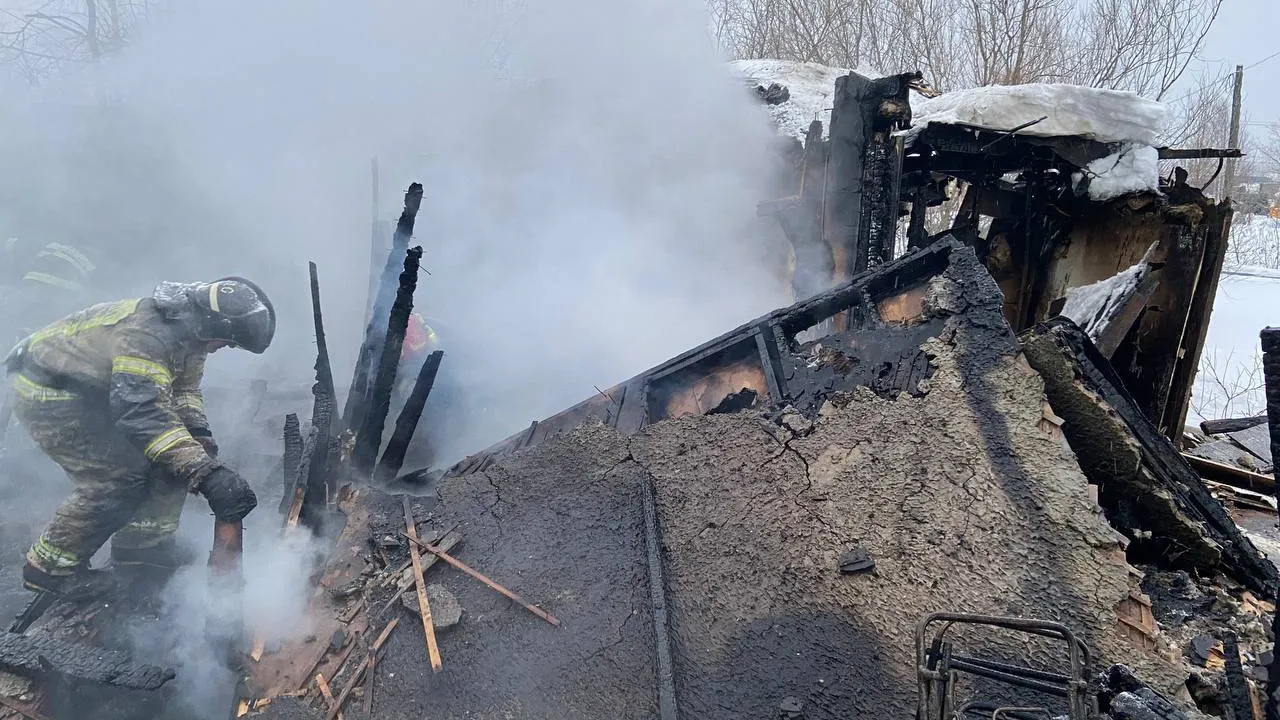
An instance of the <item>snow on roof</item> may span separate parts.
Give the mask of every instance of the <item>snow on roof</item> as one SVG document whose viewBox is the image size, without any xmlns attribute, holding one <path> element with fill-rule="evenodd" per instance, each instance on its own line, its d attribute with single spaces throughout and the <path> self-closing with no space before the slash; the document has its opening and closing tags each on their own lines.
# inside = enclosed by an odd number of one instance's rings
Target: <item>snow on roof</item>
<svg viewBox="0 0 1280 720">
<path fill-rule="evenodd" d="M 907 134 L 909 140 L 931 123 L 968 125 L 998 131 L 1007 131 L 1043 117 L 1047 119 L 1019 130 L 1019 134 L 1044 137 L 1079 136 L 1103 142 L 1128 142 L 1154 146 L 1165 122 L 1165 107 L 1160 103 L 1143 98 L 1134 93 L 1062 84 L 1030 84 L 1011 86 L 990 86 L 950 92 L 913 106 L 913 124 Z"/>
<path fill-rule="evenodd" d="M 729 63 L 731 70 L 756 85 L 768 86 L 775 82 L 788 88 L 790 96 L 786 102 L 766 107 L 781 134 L 803 140 L 810 124 L 815 119 L 823 122 L 824 137 L 828 133 L 836 79 L 853 72 L 868 78 L 884 77 L 883 73 L 867 68 L 848 69 L 828 66 L 815 63 L 766 59 L 738 60 Z M 913 92 L 911 101 L 914 108 L 919 99 Z"/>
<path fill-rule="evenodd" d="M 1107 201 L 1130 193 L 1151 192 L 1159 193 L 1159 165 L 1158 150 L 1151 146 L 1126 143 L 1117 153 L 1090 162 L 1082 172 L 1072 174 L 1078 184 L 1087 174 L 1089 178 L 1088 195 L 1094 201 Z"/>
</svg>

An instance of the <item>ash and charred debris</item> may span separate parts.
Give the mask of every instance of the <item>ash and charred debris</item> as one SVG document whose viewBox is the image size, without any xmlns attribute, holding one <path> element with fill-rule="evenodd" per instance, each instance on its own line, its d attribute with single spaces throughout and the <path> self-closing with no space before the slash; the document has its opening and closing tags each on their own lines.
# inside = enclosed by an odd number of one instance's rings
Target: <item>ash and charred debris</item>
<svg viewBox="0 0 1280 720">
<path fill-rule="evenodd" d="M 413 518 L 423 539 L 529 585 L 568 626 L 552 636 L 510 602 L 497 608 L 456 582 L 457 574 L 425 556 L 425 602 L 459 624 L 436 638 L 444 661 L 484 672 L 500 653 L 519 666 L 524 643 L 540 642 L 539 660 L 551 666 L 622 654 L 644 663 L 628 671 L 657 682 L 600 678 L 601 687 L 674 718 L 674 707 L 704 717 L 733 717 L 747 705 L 788 713 L 881 713 L 909 704 L 910 690 L 859 674 L 833 696 L 800 689 L 835 670 L 821 664 L 781 671 L 791 663 L 749 643 L 731 650 L 713 617 L 724 614 L 788 629 L 773 639 L 804 658 L 818 640 L 812 629 L 836 622 L 822 634 L 844 633 L 843 621 L 755 615 L 734 584 L 771 582 L 761 571 L 781 557 L 781 576 L 873 623 L 847 647 L 894 638 L 887 621 L 907 626 L 942 602 L 998 612 L 1011 592 L 1027 614 L 1078 623 L 1097 663 L 1123 662 L 1153 677 L 1157 690 L 1120 665 L 1106 672 L 1086 704 L 1121 718 L 1182 717 L 1239 703 L 1240 689 L 1256 683 L 1268 620 L 1239 613 L 1270 610 L 1259 598 L 1276 574 L 1118 379 L 1118 373 L 1088 335 L 1061 319 L 1015 337 L 998 284 L 972 248 L 948 236 L 794 306 L 768 314 L 591 398 L 455 465 L 434 483 L 434 493 L 414 500 Z M 422 604 L 394 498 L 364 487 L 346 495 L 347 524 L 321 581 L 334 627 L 350 628 L 346 644 L 301 663 L 307 644 L 276 653 L 295 660 L 258 667 L 250 684 L 257 701 L 294 688 L 316 710 L 332 709 L 301 664 L 350 689 L 352 699 L 376 691 L 388 718 L 418 702 L 379 668 L 428 684 L 432 676 L 419 629 Z M 1053 663 L 1037 652 L 1025 658 L 997 642 L 976 655 L 985 684 L 972 689 L 974 702 L 1044 690 L 1033 681 Z M 441 713 L 515 701 L 524 691 L 465 682 L 423 698 Z M 1242 651 L 1239 668 L 1195 665 L 1193 638 L 1229 630 Z M 544 688 L 532 716 L 555 716 L 558 708 L 599 702 L 576 682 Z M 904 540 L 919 554 L 937 557 L 966 589 L 942 591 L 901 555 Z M 351 659 L 396 617 L 401 625 L 371 673 Z M 882 434 L 866 423 L 835 431 L 841 419 L 887 408 L 898 419 Z M 694 657 L 724 652 L 752 679 L 749 688 Z M 964 560 L 990 542 L 1019 549 L 1017 558 Z M 850 502 L 878 518 L 862 529 L 847 528 L 851 515 L 832 512 Z M 775 537 L 751 528 L 752 548 L 733 539 L 755 521 L 785 530 Z M 790 555 L 814 550 L 831 545 L 808 573 Z M 1032 683 L 1006 683 L 1007 669 L 1029 661 Z M 722 432 L 684 438 L 681 428 L 704 433 L 695 422 L 726 422 Z M 833 443 L 850 444 L 869 454 L 835 460 Z M 1109 304 L 1113 328 L 1131 303 L 1122 298 Z M 1100 507 L 1088 513 L 1085 477 L 1097 488 Z M 648 578 L 655 595 L 620 593 Z M 735 474 L 729 486 L 709 477 L 714 466 Z M 1123 564 L 1125 549 L 1143 583 L 1144 594 Z M 799 601 L 783 592 L 769 601 L 777 609 Z M 657 441 L 671 433 L 682 439 L 670 453 Z M 715 706 L 693 686 L 719 687 Z M 673 486 L 664 466 L 684 465 Z M 880 538 L 881 515 L 898 530 Z M 839 652 L 828 659 L 843 665 L 858 661 Z M 941 475 L 923 468 L 923 457 L 933 457 Z M 1009 576 L 1017 587 L 988 591 Z M 730 429 L 749 416 L 751 433 Z M 706 512 L 696 534 L 684 527 Z M 952 482 L 957 495 L 933 499 Z M 622 584 L 598 584 L 601 572 Z M 593 557 L 615 544 L 617 555 Z M 1103 516 L 1115 530 L 1093 526 Z"/>
</svg>

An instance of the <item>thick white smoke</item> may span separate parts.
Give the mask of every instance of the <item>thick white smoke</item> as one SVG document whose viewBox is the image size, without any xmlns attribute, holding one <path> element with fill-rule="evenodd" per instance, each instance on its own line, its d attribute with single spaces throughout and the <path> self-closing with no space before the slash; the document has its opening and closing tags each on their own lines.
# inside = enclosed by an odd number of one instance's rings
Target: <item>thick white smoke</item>
<svg viewBox="0 0 1280 720">
<path fill-rule="evenodd" d="M 263 362 L 279 376 L 305 377 L 310 360 L 305 260 L 319 262 L 340 387 L 346 385 L 362 322 L 369 252 L 370 160 L 377 156 L 382 170 L 381 219 L 394 219 L 406 184 L 421 179 L 427 192 L 415 239 L 426 249 L 417 305 L 439 322 L 446 352 L 444 379 L 461 385 L 459 396 L 487 408 L 447 455 L 473 450 L 719 332 L 787 300 L 778 245 L 763 240 L 754 204 L 768 195 L 770 127 L 741 82 L 731 77 L 709 43 L 702 4 L 680 0 L 546 3 L 476 2 L 449 4 L 250 2 L 177 3 L 152 19 L 130 50 L 104 68 L 58 87 L 60 104 L 105 99 L 113 133 L 84 141 L 125 148 L 144 164 L 140 177 L 124 152 L 96 152 L 88 176 L 50 177 L 44 193 L 63 198 L 109 194 L 117 208 L 90 203 L 84 222 L 157 234 L 129 246 L 157 245 L 153 256 L 131 252 L 129 273 L 138 291 L 173 274 L 251 273 L 273 291 L 284 315 L 280 342 Z M 212 370 L 248 371 L 258 359 L 226 355 Z M 165 221 L 138 222 L 149 213 Z"/>
<path fill-rule="evenodd" d="M 441 462 L 457 458 L 789 300 L 781 239 L 756 214 L 756 202 L 771 196 L 773 131 L 744 84 L 730 74 L 707 37 L 705 7 L 697 0 L 558 0 L 538 3 L 492 0 L 444 3 L 192 0 L 160 4 L 125 51 L 95 67 L 48 80 L 36 93 L 7 92 L 0 118 L 0 155 L 9 169 L 0 180 L 0 219 L 26 236 L 76 242 L 100 254 L 99 300 L 147 291 L 161 280 L 198 280 L 234 273 L 252 277 L 272 293 L 282 320 L 276 343 L 263 358 L 227 351 L 210 358 L 208 384 L 233 391 L 210 394 L 215 427 L 228 458 L 279 454 L 278 428 L 248 438 L 214 399 L 239 395 L 254 377 L 306 393 L 314 355 L 305 261 L 319 264 L 338 389 L 346 390 L 363 326 L 370 251 L 370 161 L 377 157 L 381 170 L 380 220 L 394 220 L 406 185 L 421 180 L 427 189 L 414 240 L 426 250 L 416 305 L 438 324 L 446 353 L 435 402 L 452 402 L 440 419 Z M 216 611 L 197 574 L 186 574 L 169 589 L 175 614 Z M 212 662 L 189 637 L 187 672 Z M 257 513 L 274 523 L 272 490 L 260 487 L 264 501 Z M 272 561 L 252 554 L 245 560 L 254 578 Z M 298 595 L 280 594 L 290 600 L 266 617 L 288 616 Z M 304 404 L 263 409 L 263 414 L 310 411 Z M 54 498 L 31 504 L 46 517 Z M 21 562 L 13 548 L 4 565 Z"/>
</svg>

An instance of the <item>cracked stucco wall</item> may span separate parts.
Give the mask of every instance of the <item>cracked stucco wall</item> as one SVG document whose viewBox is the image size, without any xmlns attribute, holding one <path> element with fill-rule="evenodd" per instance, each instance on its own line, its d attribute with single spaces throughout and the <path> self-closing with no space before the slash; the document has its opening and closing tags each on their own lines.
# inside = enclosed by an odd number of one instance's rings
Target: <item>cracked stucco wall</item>
<svg viewBox="0 0 1280 720">
<path fill-rule="evenodd" d="M 1125 566 L 1114 535 L 1094 506 L 1072 453 L 1042 419 L 1042 383 L 1019 358 L 1008 357 L 991 365 L 980 382 L 964 382 L 953 347 L 932 340 L 927 348 L 937 366 L 925 397 L 887 400 L 862 389 L 828 405 L 812 427 L 797 416 L 783 416 L 781 427 L 743 416 L 680 419 L 647 428 L 631 444 L 632 455 L 654 477 L 663 526 L 682 712 L 696 718 L 764 717 L 787 695 L 803 701 L 807 719 L 907 715 L 915 705 L 913 633 L 916 621 L 928 612 L 951 611 L 1027 616 L 1062 621 L 1081 632 L 1104 659 L 1124 659 L 1170 687 L 1178 680 L 1156 659 L 1143 656 L 1113 634 L 1116 605 L 1128 592 Z M 980 655 L 1051 662 L 1061 655 L 1019 642 L 984 644 Z M 842 577 L 837 571 L 839 557 L 858 544 L 877 562 L 874 573 Z"/>
<path fill-rule="evenodd" d="M 771 718 L 787 696 L 800 700 L 807 718 L 909 717 L 915 706 L 913 630 L 921 616 L 938 610 L 1028 616 L 1063 621 L 1083 634 L 1102 661 L 1124 660 L 1165 691 L 1178 682 L 1165 665 L 1114 636 L 1115 605 L 1128 594 L 1127 573 L 1114 536 L 1096 509 L 1070 449 L 1042 418 L 1043 390 L 1039 377 L 1015 355 L 990 361 L 980 378 L 961 370 L 961 349 L 935 340 L 926 348 L 937 367 L 922 398 L 885 399 L 863 390 L 834 399 L 815 422 L 787 413 L 777 423 L 753 413 L 685 417 L 646 427 L 628 440 L 601 426 L 585 427 L 498 461 L 484 472 L 444 480 L 428 513 L 441 530 L 457 525 L 465 538 L 458 557 L 554 613 L 564 624 L 555 629 L 452 570 L 432 572 L 458 596 L 466 612 L 462 624 L 439 637 L 447 671 L 432 678 L 418 628 L 394 634 L 385 666 L 397 676 L 374 696 L 378 717 L 656 718 L 657 687 L 640 487 L 650 481 L 655 488 L 661 525 L 678 697 L 682 718 Z M 989 658 L 1059 664 L 1060 653 L 1043 643 L 960 635 L 963 651 Z M 866 549 L 877 565 L 873 573 L 839 575 L 838 558 L 856 544 Z"/>
</svg>

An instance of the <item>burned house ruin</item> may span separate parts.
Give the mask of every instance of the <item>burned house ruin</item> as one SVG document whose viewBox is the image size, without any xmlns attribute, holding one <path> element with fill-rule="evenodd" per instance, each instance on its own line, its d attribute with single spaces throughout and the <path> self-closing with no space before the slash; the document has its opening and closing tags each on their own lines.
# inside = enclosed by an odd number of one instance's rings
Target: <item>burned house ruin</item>
<svg viewBox="0 0 1280 720">
<path fill-rule="evenodd" d="M 328 555 L 316 572 L 304 636 L 274 636 L 268 628 L 247 628 L 230 716 L 255 718 L 418 717 L 638 718 L 1051 717 L 1189 717 L 1201 711 L 1252 717 L 1261 706 L 1278 573 L 1180 451 L 1190 386 L 1206 330 L 1231 219 L 1231 204 L 1208 199 L 1177 170 L 1156 182 L 1154 161 L 1232 153 L 1152 147 L 1155 108 L 1135 97 L 1076 88 L 1012 88 L 913 100 L 912 93 L 933 94 L 917 73 L 873 79 L 850 73 L 838 77 L 830 123 L 812 122 L 795 148 L 794 193 L 760 204 L 794 247 L 796 304 L 769 313 L 588 398 L 444 470 L 399 467 L 444 356 L 431 356 L 389 436 L 390 392 L 422 251 L 408 247 L 422 188 L 410 187 L 371 318 L 349 394 L 341 411 L 327 354 L 317 268 L 311 277 L 318 351 L 312 413 L 284 423 L 281 532 L 324 536 Z M 0 649 L 0 667 L 30 673 L 30 643 L 64 641 L 69 616 L 91 627 L 96 609 L 55 612 Z M 95 693 L 103 678 L 44 657 L 38 698 L 4 704 L 22 714 L 50 711 L 49 678 Z M 129 664 L 122 675 L 164 686 L 165 668 Z M 781 83 L 761 85 L 762 100 L 780 106 L 795 98 Z M 126 696 L 163 694 L 134 682 Z M 1098 114 L 1132 121 L 1081 125 Z"/>
</svg>

